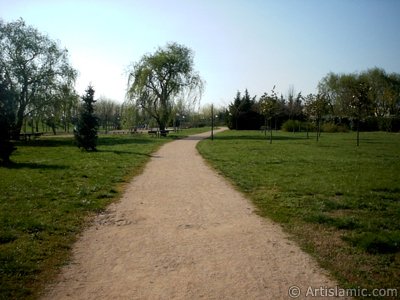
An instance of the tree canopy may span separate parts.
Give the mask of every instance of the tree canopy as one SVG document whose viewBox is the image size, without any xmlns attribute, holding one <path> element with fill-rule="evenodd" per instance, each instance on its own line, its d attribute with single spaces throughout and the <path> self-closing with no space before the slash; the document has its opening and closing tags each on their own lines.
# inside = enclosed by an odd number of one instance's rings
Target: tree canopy
<svg viewBox="0 0 400 300">
<path fill-rule="evenodd" d="M 400 75 L 395 73 L 388 74 L 382 69 L 374 68 L 360 73 L 342 74 L 328 73 L 319 83 L 318 87 L 319 91 L 327 96 L 331 104 L 332 110 L 332 114 L 341 118 L 361 118 L 366 116 L 385 117 L 390 117 L 399 116 L 400 110 Z"/>
<path fill-rule="evenodd" d="M 146 54 L 133 66 L 133 70 L 129 73 L 127 97 L 134 101 L 152 117 L 156 120 L 160 130 L 164 130 L 168 123 L 172 117 L 172 113 L 175 103 L 183 98 L 187 101 L 195 101 L 200 99 L 203 88 L 203 83 L 198 73 L 194 70 L 193 51 L 185 46 L 175 43 L 169 43 L 164 48 L 160 48 L 153 54 Z"/>
<path fill-rule="evenodd" d="M 92 86 L 89 86 L 86 91 L 86 95 L 82 96 L 82 101 L 83 101 L 79 117 L 74 132 L 75 139 L 78 147 L 86 150 L 87 151 L 96 151 L 97 141 L 98 137 L 97 133 L 98 127 L 98 120 L 94 113 L 94 103 L 96 102 L 94 99 L 94 94 L 95 92 Z"/>
<path fill-rule="evenodd" d="M 26 25 L 22 18 L 14 22 L 5 23 L 0 19 L 0 74 L 1 79 L 14 96 L 13 101 L 15 104 L 15 122 L 13 125 L 14 136 L 18 137 L 20 131 L 22 126 L 24 117 L 30 114 L 36 113 L 45 107 L 53 105 L 62 86 L 72 86 L 76 77 L 77 73 L 69 64 L 68 59 L 68 53 L 66 49 L 61 49 L 57 43 L 31 26 Z"/>
</svg>

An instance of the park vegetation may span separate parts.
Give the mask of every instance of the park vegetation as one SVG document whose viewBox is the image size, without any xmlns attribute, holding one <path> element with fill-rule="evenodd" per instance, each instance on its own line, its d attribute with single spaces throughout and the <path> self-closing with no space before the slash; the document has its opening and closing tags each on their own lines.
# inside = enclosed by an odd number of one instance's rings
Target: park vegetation
<svg viewBox="0 0 400 300">
<path fill-rule="evenodd" d="M 363 147 L 355 147 L 356 132 L 324 134 L 318 143 L 302 134 L 280 131 L 274 134 L 274 141 L 272 145 L 266 144 L 264 135 L 258 131 L 230 131 L 219 133 L 213 141 L 205 140 L 198 143 L 198 150 L 214 167 L 252 200 L 257 208 L 257 213 L 278 222 L 302 248 L 313 255 L 324 268 L 330 271 L 344 288 L 365 288 L 370 290 L 378 288 L 398 288 L 400 284 L 400 194 L 400 185 L 398 171 L 400 167 L 400 140 L 398 134 L 382 132 L 366 132 L 360 137 Z"/>
<path fill-rule="evenodd" d="M 0 19 L 0 89 L 1 125 L 0 144 L 5 146 L 1 150 L 3 162 L 8 163 L 10 155 L 14 149 L 10 139 L 18 140 L 24 123 L 28 120 L 39 127 L 39 119 L 52 125 L 56 116 L 55 112 L 61 114 L 71 104 L 67 102 L 75 100 L 73 87 L 77 73 L 70 65 L 68 61 L 68 53 L 66 49 L 61 49 L 57 43 L 31 26 L 26 25 L 24 21 L 21 19 L 14 22 L 5 23 Z M 71 117 L 67 113 L 64 118 Z"/>
<path fill-rule="evenodd" d="M 265 93 L 258 100 L 256 96 L 251 97 L 246 89 L 243 96 L 238 92 L 226 111 L 227 123 L 230 129 L 244 130 L 249 129 L 257 130 L 261 128 L 278 129 L 295 132 L 312 130 L 336 132 L 352 130 L 357 131 L 383 131 L 396 132 L 400 131 L 400 74 L 394 73 L 388 74 L 382 69 L 374 68 L 360 73 L 346 74 L 339 74 L 329 73 L 318 83 L 318 93 L 303 96 L 301 92 L 295 93 L 294 88 L 290 87 L 286 97 L 281 93 L 279 97 L 274 87 L 270 94 Z"/>
<path fill-rule="evenodd" d="M 60 132 L 69 133 L 73 131 L 77 133 L 84 130 L 83 121 L 88 114 L 82 114 L 88 108 L 84 101 L 79 101 L 80 98 L 74 87 L 77 74 L 68 61 L 68 51 L 60 47 L 58 43 L 20 19 L 14 22 L 6 23 L 0 20 L 0 163 L 7 165 L 11 164 L 10 156 L 16 148 L 14 143 L 21 138 L 36 137 L 48 132 L 55 135 Z M 170 126 L 176 128 L 209 125 L 211 118 L 199 112 L 199 106 L 203 88 L 203 82 L 194 68 L 193 51 L 185 46 L 170 42 L 164 48 L 160 48 L 153 54 L 144 55 L 140 61 L 131 66 L 132 70 L 129 76 L 128 100 L 124 102 L 108 98 L 93 99 L 92 111 L 93 117 L 91 122 L 96 119 L 96 128 L 98 133 L 106 133 L 112 130 L 126 129 L 132 132 L 137 129 L 156 127 L 162 131 Z M 75 134 L 78 146 L 88 150 L 95 150 L 95 135 L 89 139 L 92 140 L 89 146 L 83 144 L 84 140 L 88 141 L 89 130 L 85 135 Z M 87 99 L 87 94 L 81 98 Z"/>
<path fill-rule="evenodd" d="M 98 127 L 98 120 L 94 113 L 94 103 L 96 102 L 94 99 L 94 94 L 95 92 L 92 86 L 89 86 L 85 94 L 82 98 L 83 103 L 81 109 L 74 132 L 75 139 L 78 147 L 86 150 L 87 151 L 96 151 L 98 135 L 97 131 Z"/>
<path fill-rule="evenodd" d="M 95 99 L 93 87 L 89 86 L 81 98 L 74 87 L 77 73 L 69 63 L 67 49 L 21 20 L 7 23 L 0 20 L 0 163 L 7 168 L 1 168 L 0 227 L 0 298 L 33 298 L 68 255 L 69 249 L 88 214 L 100 212 L 119 195 L 120 183 L 138 172 L 158 146 L 174 137 L 154 139 L 142 135 L 108 136 L 111 131 L 146 129 L 156 127 L 160 130 L 227 124 L 229 128 L 244 131 L 224 133 L 214 141 L 206 141 L 199 146 L 201 153 L 255 201 L 261 213 L 279 222 L 347 286 L 390 287 L 398 284 L 399 251 L 398 204 L 400 186 L 396 180 L 399 160 L 397 136 L 381 133 L 370 133 L 360 137 L 359 131 L 400 132 L 400 75 L 375 68 L 352 74 L 328 74 L 319 82 L 317 93 L 304 96 L 290 87 L 286 95 L 279 94 L 275 88 L 259 97 L 250 95 L 249 91 L 237 92 L 229 107 L 217 109 L 211 105 L 199 107 L 204 83 L 195 69 L 193 51 L 184 45 L 170 43 L 143 57 L 129 68 L 127 98 L 125 102 L 104 98 Z M 72 133 L 66 137 L 42 137 L 37 140 L 20 141 L 21 136 L 48 133 Z M 349 132 L 355 133 L 327 135 L 321 142 L 311 144 L 309 137 L 313 136 L 320 142 L 322 132 Z M 368 147 L 355 151 L 348 141 L 364 141 Z M 276 144 L 266 148 L 265 141 L 267 137 Z M 90 152 L 76 151 L 72 131 L 78 147 Z M 303 130 L 307 135 L 292 134 Z M 376 178 L 372 185 L 370 178 Z"/>
<path fill-rule="evenodd" d="M 128 96 L 130 100 L 143 110 L 155 120 L 160 130 L 165 130 L 171 120 L 173 113 L 179 102 L 187 101 L 191 104 L 195 104 L 201 96 L 203 88 L 203 83 L 199 75 L 194 69 L 193 54 L 192 50 L 182 45 L 175 43 L 169 43 L 164 48 L 160 48 L 153 54 L 148 54 L 143 56 L 140 61 L 133 65 L 133 69 L 129 76 L 129 85 Z"/>
<path fill-rule="evenodd" d="M 60 267 L 66 263 L 70 257 L 72 244 L 76 241 L 77 235 L 86 225 L 91 216 L 103 212 L 110 203 L 119 199 L 126 183 L 141 171 L 153 152 L 166 142 L 192 134 L 209 130 L 209 126 L 204 128 L 183 130 L 162 139 L 153 138 L 147 135 L 105 134 L 99 135 L 95 152 L 78 151 L 72 135 L 44 136 L 36 140 L 14 141 L 19 150 L 14 153 L 13 164 L 5 168 L 0 168 L 0 257 L 0 299 L 38 299 L 45 286 L 54 279 Z"/>
</svg>

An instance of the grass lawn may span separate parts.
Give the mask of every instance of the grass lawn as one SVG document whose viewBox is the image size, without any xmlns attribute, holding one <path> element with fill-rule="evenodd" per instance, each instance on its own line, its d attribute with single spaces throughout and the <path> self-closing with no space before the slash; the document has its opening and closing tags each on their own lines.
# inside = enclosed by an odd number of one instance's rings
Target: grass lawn
<svg viewBox="0 0 400 300">
<path fill-rule="evenodd" d="M 255 203 L 260 215 L 268 217 L 283 225 L 284 229 L 308 252 L 312 254 L 324 268 L 328 269 L 344 287 L 379 288 L 397 288 L 400 294 L 400 134 L 378 133 L 360 133 L 360 147 L 356 146 L 355 133 L 322 134 L 320 141 L 316 142 L 315 138 L 305 139 L 305 133 L 296 133 L 274 132 L 274 139 L 271 145 L 259 131 L 227 131 L 217 135 L 214 141 L 206 140 L 198 144 L 199 151 L 212 165 L 229 179 Z"/>
<path fill-rule="evenodd" d="M 53 279 L 59 267 L 68 259 L 72 245 L 90 215 L 102 211 L 109 203 L 118 199 L 123 189 L 123 184 L 140 172 L 152 153 L 162 144 L 175 138 L 207 130 L 208 128 L 184 130 L 177 134 L 173 133 L 167 138 L 151 138 L 146 134 L 135 136 L 124 135 L 100 136 L 98 151 L 93 153 L 80 151 L 74 144 L 73 137 L 42 137 L 38 140 L 19 143 L 17 151 L 12 155 L 13 165 L 8 168 L 0 167 L 0 299 L 34 299 L 49 280 Z"/>
</svg>

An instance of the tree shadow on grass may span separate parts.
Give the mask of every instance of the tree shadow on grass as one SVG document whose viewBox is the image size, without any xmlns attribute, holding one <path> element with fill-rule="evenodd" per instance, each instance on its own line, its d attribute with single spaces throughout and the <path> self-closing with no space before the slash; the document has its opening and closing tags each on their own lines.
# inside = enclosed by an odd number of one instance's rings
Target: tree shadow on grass
<svg viewBox="0 0 400 300">
<path fill-rule="evenodd" d="M 71 138 L 54 138 L 48 139 L 42 138 L 44 139 L 38 139 L 27 141 L 20 141 L 16 142 L 16 147 L 21 146 L 21 147 L 25 146 L 34 147 L 63 147 L 68 146 L 68 147 L 72 146 L 76 147 L 75 141 Z"/>
<path fill-rule="evenodd" d="M 33 169 L 52 170 L 58 170 L 70 168 L 68 166 L 60 165 L 51 165 L 35 163 L 25 162 L 10 162 L 9 164 L 3 165 L 0 164 L 0 168 L 1 167 L 8 169 Z"/>
<path fill-rule="evenodd" d="M 128 151 L 114 150 L 110 150 L 98 149 L 97 152 L 100 153 L 112 153 L 120 155 L 137 155 L 142 156 L 153 157 L 153 155 L 152 154 L 136 152 L 134 151 Z"/>
<path fill-rule="evenodd" d="M 146 138 L 129 137 L 123 138 L 119 138 L 104 136 L 103 136 L 98 139 L 98 146 L 107 146 L 118 145 L 137 144 L 150 144 L 155 142 L 152 139 Z"/>
<path fill-rule="evenodd" d="M 218 135 L 214 137 L 214 139 L 219 140 L 247 140 L 260 141 L 264 141 L 269 142 L 270 138 L 269 134 L 268 132 L 266 137 L 264 134 L 256 135 L 241 135 L 235 136 L 237 135 L 230 136 Z M 273 134 L 272 141 L 293 140 L 306 140 L 306 137 L 302 136 L 298 136 L 274 135 Z"/>
<path fill-rule="evenodd" d="M 15 146 L 46 147 L 77 147 L 77 146 L 73 137 L 55 137 L 48 138 L 44 137 L 45 138 L 34 139 L 27 141 L 17 141 Z M 146 138 L 142 138 L 126 136 L 122 137 L 103 136 L 99 136 L 97 145 L 100 146 L 125 145 L 128 144 L 150 144 L 154 142 L 152 139 Z"/>
</svg>

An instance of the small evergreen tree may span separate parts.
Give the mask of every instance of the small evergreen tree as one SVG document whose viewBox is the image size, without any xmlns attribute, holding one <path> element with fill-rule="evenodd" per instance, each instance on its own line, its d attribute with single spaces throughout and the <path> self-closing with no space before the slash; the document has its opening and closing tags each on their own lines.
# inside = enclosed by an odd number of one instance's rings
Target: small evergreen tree
<svg viewBox="0 0 400 300">
<path fill-rule="evenodd" d="M 95 92 L 92 86 L 89 86 L 85 94 L 82 98 L 83 103 L 81 108 L 80 115 L 76 127 L 74 131 L 75 139 L 79 148 L 83 148 L 87 151 L 96 151 L 97 141 L 98 120 L 94 113 L 94 103 L 96 102 L 94 99 L 94 94 Z"/>
</svg>

